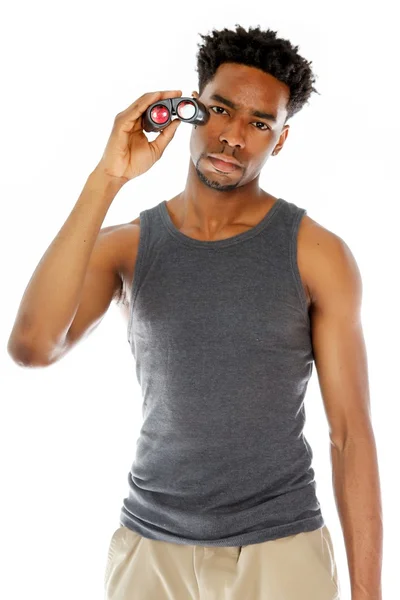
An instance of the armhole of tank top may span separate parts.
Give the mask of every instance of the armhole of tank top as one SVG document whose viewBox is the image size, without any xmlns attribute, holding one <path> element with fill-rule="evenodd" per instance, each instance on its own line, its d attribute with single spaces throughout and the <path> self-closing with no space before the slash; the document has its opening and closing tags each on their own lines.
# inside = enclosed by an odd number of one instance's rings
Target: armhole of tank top
<svg viewBox="0 0 400 600">
<path fill-rule="evenodd" d="M 298 234 L 301 218 L 307 213 L 306 209 L 299 209 L 295 215 L 293 222 L 290 240 L 290 258 L 292 270 L 301 306 L 305 323 L 309 326 L 310 324 L 308 310 L 308 305 L 306 293 L 304 289 L 298 265 L 297 258 Z"/>
<path fill-rule="evenodd" d="M 142 279 L 142 273 L 143 265 L 147 250 L 147 215 L 145 210 L 140 213 L 140 230 L 138 247 L 134 272 L 130 296 L 131 300 L 129 310 L 129 317 L 127 334 L 128 342 L 130 342 L 135 303 Z"/>
</svg>

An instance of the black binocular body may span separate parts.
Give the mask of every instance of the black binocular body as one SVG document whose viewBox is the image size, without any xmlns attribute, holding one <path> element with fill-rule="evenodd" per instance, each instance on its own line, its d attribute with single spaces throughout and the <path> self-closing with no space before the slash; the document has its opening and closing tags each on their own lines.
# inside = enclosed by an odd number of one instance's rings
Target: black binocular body
<svg viewBox="0 0 400 600">
<path fill-rule="evenodd" d="M 177 116 L 180 120 L 193 125 L 202 125 L 206 124 L 210 117 L 209 111 L 203 103 L 196 99 L 191 97 L 180 97 L 176 98 L 170 98 L 158 101 L 151 105 L 142 116 L 142 126 L 144 131 L 149 132 L 154 132 L 164 129 L 171 121 L 173 116 Z"/>
</svg>

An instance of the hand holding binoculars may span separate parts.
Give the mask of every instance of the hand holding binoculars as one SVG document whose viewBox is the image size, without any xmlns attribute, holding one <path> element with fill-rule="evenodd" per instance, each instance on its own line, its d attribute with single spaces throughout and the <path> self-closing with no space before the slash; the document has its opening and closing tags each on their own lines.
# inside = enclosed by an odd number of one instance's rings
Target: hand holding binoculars
<svg viewBox="0 0 400 600">
<path fill-rule="evenodd" d="M 144 131 L 149 132 L 159 131 L 165 128 L 171 121 L 173 116 L 177 116 L 181 121 L 195 125 L 202 125 L 206 124 L 210 117 L 209 111 L 204 104 L 195 98 L 189 97 L 180 97 L 176 98 L 169 98 L 157 101 L 148 107 L 142 118 L 142 126 Z"/>
</svg>

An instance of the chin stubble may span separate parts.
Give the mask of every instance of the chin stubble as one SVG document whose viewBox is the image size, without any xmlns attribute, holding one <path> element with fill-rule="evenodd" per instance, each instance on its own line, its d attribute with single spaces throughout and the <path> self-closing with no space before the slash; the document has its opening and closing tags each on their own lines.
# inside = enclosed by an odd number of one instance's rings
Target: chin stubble
<svg viewBox="0 0 400 600">
<path fill-rule="evenodd" d="M 198 167 L 200 160 L 200 158 L 195 167 L 198 176 L 201 181 L 208 187 L 222 192 L 226 191 L 230 191 L 235 189 L 238 187 L 238 183 L 223 185 L 217 181 L 208 179 L 200 170 Z"/>
</svg>

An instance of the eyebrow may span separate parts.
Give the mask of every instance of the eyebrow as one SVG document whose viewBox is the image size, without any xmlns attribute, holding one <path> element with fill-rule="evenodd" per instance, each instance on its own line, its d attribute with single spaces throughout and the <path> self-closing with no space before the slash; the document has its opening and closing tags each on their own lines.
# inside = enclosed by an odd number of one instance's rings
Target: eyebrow
<svg viewBox="0 0 400 600">
<path fill-rule="evenodd" d="M 253 116 L 256 116 L 263 119 L 271 121 L 275 123 L 278 121 L 276 115 L 270 113 L 266 113 L 261 111 L 256 110 L 249 113 Z M 235 110 L 239 107 L 229 100 L 225 98 L 218 94 L 214 94 L 209 98 L 220 102 Z"/>
</svg>

